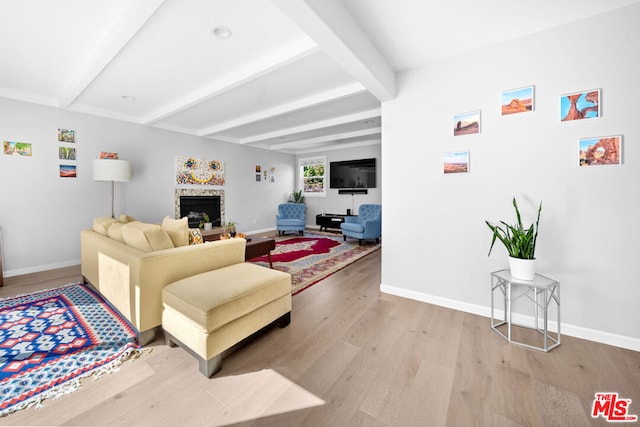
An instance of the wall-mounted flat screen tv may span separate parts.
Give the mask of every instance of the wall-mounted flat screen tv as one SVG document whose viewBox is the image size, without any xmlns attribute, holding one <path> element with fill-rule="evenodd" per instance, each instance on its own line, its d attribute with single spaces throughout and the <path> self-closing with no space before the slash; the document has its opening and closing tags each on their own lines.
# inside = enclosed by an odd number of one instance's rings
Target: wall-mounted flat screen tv
<svg viewBox="0 0 640 427">
<path fill-rule="evenodd" d="M 376 188 L 376 158 L 369 158 L 363 159 L 343 161 L 333 162 L 330 163 L 330 188 L 344 189 L 345 188 L 351 189 L 356 188 Z"/>
</svg>

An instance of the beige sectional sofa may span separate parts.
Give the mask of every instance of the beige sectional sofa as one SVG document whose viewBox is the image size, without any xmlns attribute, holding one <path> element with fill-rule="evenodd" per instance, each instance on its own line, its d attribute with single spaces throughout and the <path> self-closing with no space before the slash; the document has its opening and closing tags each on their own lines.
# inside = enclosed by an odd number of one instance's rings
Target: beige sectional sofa
<svg viewBox="0 0 640 427">
<path fill-rule="evenodd" d="M 138 331 L 141 344 L 150 343 L 155 337 L 155 331 L 162 321 L 162 288 L 170 283 L 205 272 L 244 262 L 246 240 L 242 239 L 230 239 L 189 245 L 187 221 L 165 219 L 162 225 L 147 224 L 122 218 L 122 221 L 114 221 L 109 218 L 96 218 L 93 229 L 81 230 L 81 271 L 84 279 L 98 289 L 105 298 L 129 320 Z"/>
</svg>

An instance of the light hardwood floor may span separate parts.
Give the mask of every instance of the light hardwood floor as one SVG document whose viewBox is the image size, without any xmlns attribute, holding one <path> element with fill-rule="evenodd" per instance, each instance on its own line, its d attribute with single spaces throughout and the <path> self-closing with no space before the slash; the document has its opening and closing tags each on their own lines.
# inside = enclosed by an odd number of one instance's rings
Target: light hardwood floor
<svg viewBox="0 0 640 427">
<path fill-rule="evenodd" d="M 125 363 L 118 373 L 103 376 L 99 381 L 84 381 L 81 390 L 56 400 L 47 400 L 42 410 L 28 409 L 0 419 L 2 425 L 173 425 L 186 426 L 213 425 L 226 414 L 220 403 L 220 379 L 244 378 L 245 374 L 271 369 L 324 401 L 324 405 L 256 418 L 238 424 L 244 426 L 556 426 L 608 425 L 602 418 L 593 421 L 590 414 L 594 393 L 611 391 L 631 400 L 630 413 L 640 415 L 640 353 L 564 336 L 561 345 L 547 354 L 508 344 L 489 328 L 489 319 L 465 313 L 380 293 L 381 251 L 377 251 L 293 297 L 292 323 L 284 329 L 272 328 L 224 358 L 222 371 L 210 380 L 199 373 L 196 361 L 181 348 L 168 348 L 160 338 L 150 346 L 152 351 L 134 361 Z M 7 279 L 0 289 L 1 298 L 80 280 L 79 268 L 74 267 Z M 274 382 L 242 403 L 247 413 L 272 414 L 287 403 L 291 407 L 293 398 L 278 394 L 282 385 Z"/>
</svg>

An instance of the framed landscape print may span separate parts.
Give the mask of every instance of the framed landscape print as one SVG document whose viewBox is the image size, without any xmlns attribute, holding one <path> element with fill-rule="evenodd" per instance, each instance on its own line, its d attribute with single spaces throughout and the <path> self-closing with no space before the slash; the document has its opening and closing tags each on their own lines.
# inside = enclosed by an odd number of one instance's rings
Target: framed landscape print
<svg viewBox="0 0 640 427">
<path fill-rule="evenodd" d="M 525 87 L 503 91 L 501 95 L 501 111 L 502 115 L 507 115 L 526 112 L 530 112 L 534 110 L 534 85 Z"/>
<path fill-rule="evenodd" d="M 469 173 L 469 150 L 464 150 L 462 151 L 458 151 L 448 152 L 443 154 L 443 170 L 444 174 Z"/>
<path fill-rule="evenodd" d="M 480 133 L 480 110 L 465 113 L 461 113 L 454 115 L 453 120 L 454 127 L 453 132 L 454 136 L 474 134 Z"/>
<path fill-rule="evenodd" d="M 61 164 L 59 167 L 59 176 L 62 178 L 76 178 L 77 176 L 77 169 L 75 165 L 69 165 Z"/>
<path fill-rule="evenodd" d="M 596 118 L 600 117 L 601 99 L 601 93 L 599 88 L 591 90 L 563 95 L 560 98 L 560 118 L 562 122 L 569 121 Z"/>
<path fill-rule="evenodd" d="M 610 165 L 620 165 L 622 161 L 622 135 L 611 136 L 590 138 L 579 139 L 579 163 L 580 167 Z"/>
</svg>

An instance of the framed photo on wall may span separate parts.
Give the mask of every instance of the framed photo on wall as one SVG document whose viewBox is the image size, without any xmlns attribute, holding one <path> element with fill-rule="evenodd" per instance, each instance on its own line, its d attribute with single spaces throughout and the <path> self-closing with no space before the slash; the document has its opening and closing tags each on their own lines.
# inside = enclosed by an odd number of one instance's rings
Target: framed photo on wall
<svg viewBox="0 0 640 427">
<path fill-rule="evenodd" d="M 461 151 L 457 151 L 447 152 L 443 154 L 443 170 L 444 174 L 469 173 L 469 150 L 463 150 Z"/>
<path fill-rule="evenodd" d="M 621 165 L 622 161 L 622 135 L 611 136 L 579 139 L 579 163 L 580 167 L 610 165 Z"/>
<path fill-rule="evenodd" d="M 503 91 L 501 95 L 501 113 L 503 116 L 513 114 L 528 112 L 532 112 L 534 109 L 534 85 Z"/>
<path fill-rule="evenodd" d="M 453 116 L 453 132 L 454 136 L 474 134 L 480 133 L 480 110 L 463 113 L 460 113 Z"/>
<path fill-rule="evenodd" d="M 601 114 L 601 92 L 599 88 L 585 91 L 567 94 L 560 97 L 560 118 L 561 122 L 594 118 L 599 118 Z"/>
</svg>

